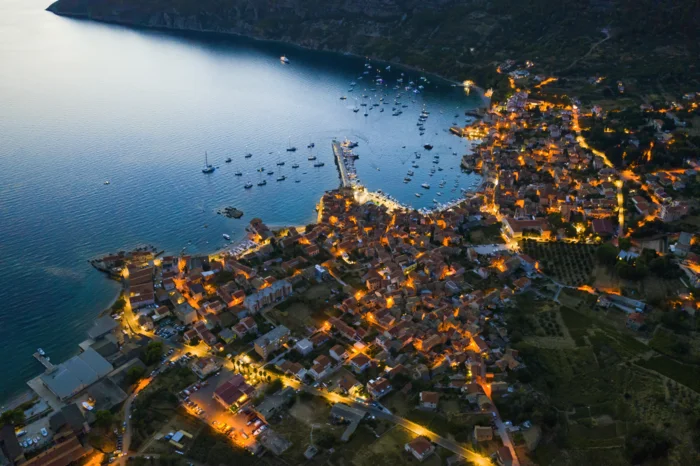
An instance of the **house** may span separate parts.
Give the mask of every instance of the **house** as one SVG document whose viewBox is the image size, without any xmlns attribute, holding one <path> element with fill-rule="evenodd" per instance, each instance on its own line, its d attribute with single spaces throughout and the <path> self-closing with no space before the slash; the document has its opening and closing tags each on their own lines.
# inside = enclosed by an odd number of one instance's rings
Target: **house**
<svg viewBox="0 0 700 466">
<path fill-rule="evenodd" d="M 498 449 L 496 456 L 496 461 L 499 466 L 513 466 L 513 458 L 510 450 L 507 446 L 503 446 Z"/>
<path fill-rule="evenodd" d="M 594 233 L 602 237 L 610 237 L 615 234 L 615 230 L 611 221 L 609 218 L 597 218 L 592 220 L 592 229 Z"/>
<path fill-rule="evenodd" d="M 285 360 L 285 361 L 278 365 L 278 366 L 285 374 L 289 374 L 295 377 L 300 381 L 304 378 L 307 373 L 306 369 L 301 365 L 301 364 Z"/>
<path fill-rule="evenodd" d="M 522 277 L 513 281 L 513 285 L 514 289 L 518 292 L 523 292 L 527 290 L 530 286 L 532 281 L 528 278 L 526 277 Z"/>
<path fill-rule="evenodd" d="M 227 328 L 225 328 L 218 334 L 219 338 L 228 344 L 235 340 L 236 336 L 233 331 Z"/>
<path fill-rule="evenodd" d="M 330 372 L 331 366 L 331 362 L 330 358 L 324 355 L 320 355 L 315 359 L 312 367 L 309 371 L 309 374 L 316 380 L 322 379 L 324 377 Z"/>
<path fill-rule="evenodd" d="M 239 323 L 232 327 L 232 331 L 240 338 L 241 338 L 248 334 L 257 334 L 258 330 L 257 325 L 255 321 L 252 317 L 244 317 Z"/>
<path fill-rule="evenodd" d="M 219 370 L 221 367 L 215 359 L 211 357 L 204 357 L 198 359 L 191 364 L 191 368 L 194 373 L 201 379 L 205 378 L 211 374 Z"/>
<path fill-rule="evenodd" d="M 239 374 L 233 375 L 233 377 L 216 388 L 213 395 L 213 399 L 220 403 L 225 409 L 229 409 L 230 407 L 235 405 L 238 406 L 248 400 L 254 392 L 254 388 L 247 384 L 243 376 Z"/>
<path fill-rule="evenodd" d="M 157 322 L 162 319 L 171 315 L 170 309 L 166 306 L 159 306 L 155 311 L 152 317 L 153 321 Z"/>
<path fill-rule="evenodd" d="M 344 374 L 337 382 L 338 391 L 339 391 L 343 394 L 352 394 L 363 385 L 350 373 L 344 370 Z"/>
<path fill-rule="evenodd" d="M 474 441 L 478 443 L 479 442 L 489 441 L 493 439 L 493 431 L 492 427 L 488 426 L 475 426 L 473 436 L 474 434 Z"/>
<path fill-rule="evenodd" d="M 290 330 L 284 326 L 281 325 L 255 340 L 254 345 L 255 350 L 261 357 L 266 358 L 273 352 L 278 350 L 288 339 L 290 334 Z"/>
<path fill-rule="evenodd" d="M 431 455 L 435 450 L 434 446 L 429 439 L 423 436 L 419 436 L 414 439 L 410 442 L 405 444 L 405 451 L 409 452 L 417 459 L 421 462 Z"/>
<path fill-rule="evenodd" d="M 643 314 L 639 312 L 634 312 L 628 315 L 626 322 L 627 327 L 636 331 L 640 329 L 644 325 L 645 319 Z"/>
<path fill-rule="evenodd" d="M 177 306 L 174 310 L 174 314 L 184 325 L 188 325 L 192 323 L 196 320 L 197 316 L 196 310 L 185 301 Z"/>
<path fill-rule="evenodd" d="M 420 393 L 420 407 L 426 409 L 437 409 L 439 400 L 439 393 L 435 392 L 424 391 Z"/>
<path fill-rule="evenodd" d="M 357 373 L 361 373 L 369 367 L 371 362 L 370 358 L 363 354 L 359 353 L 349 361 L 352 369 L 354 371 Z"/>
<path fill-rule="evenodd" d="M 345 349 L 342 345 L 336 345 L 330 349 L 329 354 L 331 357 L 337 361 L 341 362 L 347 359 L 348 355 L 347 351 Z"/>
<path fill-rule="evenodd" d="M 378 399 L 389 393 L 393 389 L 390 383 L 386 378 L 380 377 L 376 379 L 371 379 L 367 384 L 367 389 L 369 393 L 374 399 Z"/>
<path fill-rule="evenodd" d="M 303 355 L 306 355 L 313 351 L 313 344 L 310 340 L 305 338 L 305 339 L 300 340 L 296 343 L 295 348 L 298 351 Z"/>
</svg>

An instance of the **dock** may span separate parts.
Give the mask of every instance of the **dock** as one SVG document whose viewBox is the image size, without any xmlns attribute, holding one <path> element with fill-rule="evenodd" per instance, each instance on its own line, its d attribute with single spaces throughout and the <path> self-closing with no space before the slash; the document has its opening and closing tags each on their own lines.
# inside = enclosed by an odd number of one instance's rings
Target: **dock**
<svg viewBox="0 0 700 466">
<path fill-rule="evenodd" d="M 33 355 L 46 369 L 48 373 L 54 370 L 55 366 L 46 358 L 36 351 Z"/>
<path fill-rule="evenodd" d="M 343 149 L 339 141 L 334 140 L 332 143 L 332 147 L 334 155 L 336 165 L 338 168 L 341 180 L 341 187 L 345 188 L 353 186 L 351 182 L 346 169 L 344 161 Z"/>
</svg>

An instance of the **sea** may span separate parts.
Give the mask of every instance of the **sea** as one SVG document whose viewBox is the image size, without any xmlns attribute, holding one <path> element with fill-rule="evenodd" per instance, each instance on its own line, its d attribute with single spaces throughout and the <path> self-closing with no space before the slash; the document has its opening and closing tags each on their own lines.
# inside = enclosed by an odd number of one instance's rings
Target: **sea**
<svg viewBox="0 0 700 466">
<path fill-rule="evenodd" d="M 26 389 L 26 381 L 43 369 L 31 355 L 40 347 L 57 363 L 75 354 L 93 320 L 118 295 L 119 285 L 91 268 L 88 259 L 148 244 L 171 253 L 207 253 L 225 246 L 224 233 L 239 241 L 250 218 L 261 217 L 269 226 L 300 225 L 315 220 L 315 206 L 323 192 L 340 186 L 330 141 L 347 138 L 358 143 L 356 167 L 359 179 L 369 190 L 381 190 L 408 205 L 427 207 L 459 197 L 461 189 L 475 189 L 480 177 L 460 171 L 460 156 L 469 149 L 469 142 L 449 134 L 449 126 L 468 122 L 465 112 L 482 105 L 482 98 L 437 77 L 358 57 L 307 50 L 281 43 L 256 41 L 239 37 L 144 30 L 60 17 L 44 10 L 50 3 L 38 0 L 5 0 L 0 3 L 0 299 L 0 403 Z M 240 220 L 226 218 L 216 212 L 230 205 L 245 212 Z M 205 157 L 217 169 L 211 174 L 202 174 Z M 423 109 L 429 114 L 420 131 L 418 118 Z M 411 182 L 403 183 L 409 169 L 415 172 Z M 314 168 L 310 155 L 326 165 Z"/>
</svg>

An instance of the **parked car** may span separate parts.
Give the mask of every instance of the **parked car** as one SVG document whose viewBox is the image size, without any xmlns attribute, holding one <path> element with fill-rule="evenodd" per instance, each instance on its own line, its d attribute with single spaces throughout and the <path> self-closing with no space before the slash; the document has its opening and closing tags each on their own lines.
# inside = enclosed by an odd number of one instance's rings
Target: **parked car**
<svg viewBox="0 0 700 466">
<path fill-rule="evenodd" d="M 48 432 L 47 432 L 46 428 L 42 428 L 40 431 L 42 435 L 42 436 L 46 437 L 48 436 Z"/>
</svg>

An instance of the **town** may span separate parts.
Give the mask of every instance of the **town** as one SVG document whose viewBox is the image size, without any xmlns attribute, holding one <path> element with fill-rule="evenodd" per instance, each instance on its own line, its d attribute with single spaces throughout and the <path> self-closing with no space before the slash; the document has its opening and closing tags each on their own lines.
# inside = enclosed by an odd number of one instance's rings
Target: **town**
<svg viewBox="0 0 700 466">
<path fill-rule="evenodd" d="M 510 73 L 511 96 L 492 105 L 474 124 L 451 132 L 474 141 L 472 151 L 461 159 L 463 169 L 480 172 L 485 183 L 458 203 L 422 213 L 400 205 L 384 194 L 368 193 L 355 179 L 354 162 L 341 159 L 348 152 L 335 141 L 333 147 L 343 186 L 325 193 L 317 206 L 318 222 L 302 228 L 270 229 L 259 217 L 248 222 L 246 246 L 204 255 L 165 256 L 148 248 L 101 257 L 95 264 L 123 283 L 123 294 L 109 312 L 96 320 L 76 356 L 59 364 L 38 351 L 35 355 L 46 371 L 28 382 L 34 396 L 3 413 L 0 447 L 4 464 L 51 465 L 119 463 L 260 464 L 299 464 L 309 461 L 337 464 L 461 464 L 509 466 L 538 463 L 560 443 L 576 449 L 580 464 L 597 464 L 597 448 L 611 449 L 609 455 L 651 455 L 634 443 L 653 442 L 672 448 L 654 432 L 631 430 L 655 416 L 674 417 L 674 409 L 690 408 L 700 398 L 698 350 L 689 335 L 700 303 L 700 246 L 697 241 L 700 161 L 686 154 L 674 159 L 686 122 L 697 116 L 699 95 L 687 95 L 663 108 L 646 105 L 635 118 L 584 106 L 574 99 L 547 99 L 542 90 L 557 79 L 530 75 L 531 64 L 501 63 L 499 73 Z M 630 151 L 601 151 L 594 127 L 600 126 L 603 136 L 623 136 Z M 673 407 L 639 408 L 660 395 Z M 665 394 L 628 388 L 641 380 Z M 687 430 L 679 438 L 679 449 L 693 441 Z M 618 388 L 619 403 L 611 401 L 610 387 Z M 625 118 L 639 120 L 637 127 L 627 127 Z M 589 385 L 575 377 L 588 372 Z"/>
</svg>

